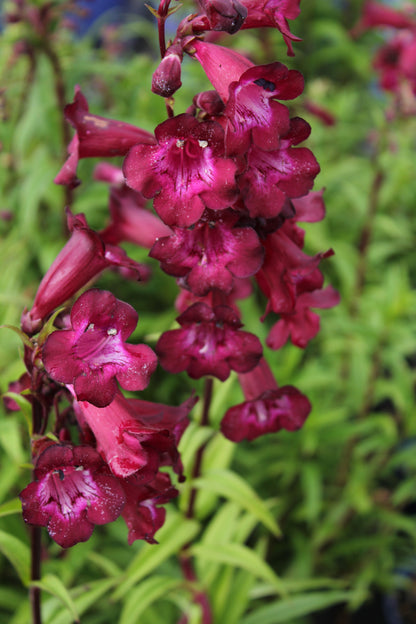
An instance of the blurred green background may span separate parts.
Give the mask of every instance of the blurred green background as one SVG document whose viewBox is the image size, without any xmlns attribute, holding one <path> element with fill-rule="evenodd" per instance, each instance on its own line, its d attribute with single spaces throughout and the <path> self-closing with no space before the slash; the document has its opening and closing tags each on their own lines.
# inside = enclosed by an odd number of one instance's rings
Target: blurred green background
<svg viewBox="0 0 416 624">
<path fill-rule="evenodd" d="M 293 384 L 310 397 L 314 409 L 301 432 L 275 434 L 235 446 L 218 433 L 219 423 L 227 408 L 243 399 L 236 376 L 215 385 L 210 427 L 200 429 L 194 422 L 180 444 L 189 474 L 198 446 L 207 440 L 202 476 L 198 483 L 197 520 L 184 519 L 189 482 L 181 486 L 181 497 L 170 505 L 167 524 L 158 534 L 159 547 L 137 542 L 129 548 L 123 521 L 96 529 L 90 541 L 64 552 L 45 537 L 43 610 L 45 623 L 63 624 L 79 617 L 84 624 L 174 624 L 185 610 L 190 624 L 202 623 L 201 614 L 181 576 L 176 555 L 190 539 L 200 581 L 211 598 L 216 624 L 339 624 L 375 621 L 396 624 L 416 623 L 416 429 L 415 396 L 416 344 L 415 171 L 416 117 L 386 119 L 393 97 L 380 91 L 371 58 L 390 32 L 369 32 L 354 40 L 349 33 L 363 10 L 361 0 L 302 0 L 300 17 L 289 25 L 303 41 L 294 43 L 295 57 L 289 59 L 280 32 L 243 31 L 224 41 L 260 63 L 278 60 L 305 74 L 305 94 L 290 105 L 292 113 L 304 117 L 313 127 L 308 143 L 322 167 L 314 189 L 325 188 L 326 221 L 306 226 L 306 251 L 313 254 L 332 247 L 336 254 L 321 265 L 328 281 L 342 293 L 339 307 L 321 312 L 321 332 L 304 351 L 290 345 L 277 352 L 264 349 L 279 385 Z M 129 122 L 151 131 L 166 117 L 163 99 L 150 92 L 151 76 L 158 63 L 155 23 L 143 18 L 112 26 L 102 17 L 81 37 L 51 21 L 48 38 L 42 37 L 26 23 L 3 24 L 0 58 L 0 141 L 0 232 L 1 236 L 0 323 L 18 325 L 23 307 L 31 305 L 38 283 L 65 241 L 63 210 L 69 196 L 52 182 L 66 156 L 58 80 L 68 103 L 79 83 L 94 113 Z M 14 499 L 30 479 L 30 450 L 23 414 L 0 414 L 0 620 L 15 624 L 29 622 L 27 592 L 29 556 L 27 532 Z M 125 246 L 131 256 L 154 266 L 153 280 L 146 284 L 134 284 L 107 273 L 97 283 L 133 305 L 140 317 L 134 337 L 154 346 L 159 334 L 174 325 L 176 286 L 141 249 Z M 72 210 L 85 213 L 91 226 L 100 230 L 108 220 L 107 186 L 90 178 L 96 161 L 83 160 L 78 171 L 83 184 L 74 191 Z M 153 401 L 179 404 L 195 387 L 201 396 L 202 384 L 183 375 L 169 376 L 159 369 L 143 397 Z M 23 372 L 20 338 L 8 329 L 1 329 L 0 391 Z M 175 98 L 175 113 L 185 111 L 195 93 L 210 87 L 198 63 L 185 58 L 181 89 Z M 269 326 L 259 322 L 265 302 L 260 295 L 242 303 L 245 327 L 265 339 Z M 306 109 L 309 101 L 333 114 L 336 123 L 328 127 Z M 14 2 L 3 2 L 3 16 L 13 8 Z M 176 16 L 166 26 L 173 38 Z M 184 1 L 185 15 L 193 4 Z"/>
</svg>

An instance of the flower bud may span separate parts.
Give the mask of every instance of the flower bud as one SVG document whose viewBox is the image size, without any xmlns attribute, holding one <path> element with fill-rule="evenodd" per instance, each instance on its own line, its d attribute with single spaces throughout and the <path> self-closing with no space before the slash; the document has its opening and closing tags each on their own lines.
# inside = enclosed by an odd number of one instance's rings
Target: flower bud
<svg viewBox="0 0 416 624">
<path fill-rule="evenodd" d="M 181 87 L 181 71 L 182 51 L 180 46 L 175 44 L 168 48 L 167 52 L 152 77 L 152 92 L 163 97 L 170 97 Z"/>
<path fill-rule="evenodd" d="M 217 31 L 224 31 L 234 35 L 241 27 L 247 15 L 247 8 L 241 4 L 238 0 L 199 0 L 199 3 L 202 9 L 206 14 L 210 23 L 211 29 Z"/>
</svg>

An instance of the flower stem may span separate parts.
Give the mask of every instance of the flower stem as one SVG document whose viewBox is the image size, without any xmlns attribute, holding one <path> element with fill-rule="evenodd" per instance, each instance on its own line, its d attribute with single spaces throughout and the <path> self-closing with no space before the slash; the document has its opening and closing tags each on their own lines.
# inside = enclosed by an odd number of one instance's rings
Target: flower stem
<svg viewBox="0 0 416 624">
<path fill-rule="evenodd" d="M 41 527 L 35 526 L 30 526 L 30 533 L 31 557 L 31 581 L 38 581 L 41 577 Z M 41 609 L 41 591 L 38 587 L 30 586 L 29 593 L 29 599 L 31 607 L 32 617 L 32 624 L 42 624 Z M 32 408 L 32 426 L 33 436 L 39 435 L 42 429 L 44 420 L 42 404 L 34 397 Z"/>
<path fill-rule="evenodd" d="M 32 526 L 30 527 L 31 547 L 31 580 L 34 581 L 40 580 L 41 576 L 41 527 Z M 42 624 L 40 601 L 40 589 L 37 587 L 31 586 L 29 592 L 29 598 L 31 606 L 32 618 L 32 624 Z"/>
<path fill-rule="evenodd" d="M 188 550 L 192 544 L 191 541 L 184 545 L 180 554 L 179 559 L 183 575 L 185 579 L 193 584 L 199 582 L 194 569 L 192 558 L 188 553 Z M 208 595 L 199 589 L 193 589 L 193 601 L 201 607 L 202 617 L 201 624 L 212 624 L 213 617 Z M 213 378 L 207 378 L 205 382 L 203 407 L 200 425 L 206 427 L 209 423 L 209 411 L 212 399 L 213 385 Z M 192 471 L 192 479 L 197 478 L 201 473 L 203 457 L 208 441 L 207 441 L 198 448 L 196 455 Z M 196 488 L 192 487 L 190 494 L 185 517 L 190 519 L 194 517 L 197 492 Z M 178 624 L 187 624 L 188 620 L 186 615 L 181 618 Z"/>
<path fill-rule="evenodd" d="M 209 411 L 212 398 L 213 382 L 212 378 L 207 378 L 205 383 L 203 408 L 200 426 L 207 426 L 209 423 Z M 192 472 L 192 480 L 200 476 L 203 457 L 204 452 L 209 441 L 205 441 L 199 448 L 196 454 L 195 461 Z M 193 518 L 195 506 L 197 490 L 196 488 L 192 487 L 190 494 L 186 516 L 188 518 Z"/>
</svg>

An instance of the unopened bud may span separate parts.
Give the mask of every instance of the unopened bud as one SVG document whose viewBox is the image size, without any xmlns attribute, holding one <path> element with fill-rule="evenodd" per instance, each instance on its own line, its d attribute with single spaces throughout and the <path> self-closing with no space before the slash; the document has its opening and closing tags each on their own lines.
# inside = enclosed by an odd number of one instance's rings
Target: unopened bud
<svg viewBox="0 0 416 624">
<path fill-rule="evenodd" d="M 237 0 L 199 0 L 199 3 L 202 9 L 206 14 L 210 23 L 211 29 L 217 31 L 224 31 L 233 34 L 240 29 L 247 15 L 247 8 Z"/>
<path fill-rule="evenodd" d="M 168 49 L 166 54 L 155 71 L 152 78 L 152 92 L 163 97 L 170 97 L 181 87 L 181 71 L 182 51 L 179 45 L 173 45 Z"/>
</svg>

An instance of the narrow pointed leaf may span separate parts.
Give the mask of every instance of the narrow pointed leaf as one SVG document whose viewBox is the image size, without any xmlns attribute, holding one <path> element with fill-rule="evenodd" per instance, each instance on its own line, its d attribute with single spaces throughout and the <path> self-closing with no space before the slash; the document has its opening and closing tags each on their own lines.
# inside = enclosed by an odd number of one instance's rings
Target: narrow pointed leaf
<svg viewBox="0 0 416 624">
<path fill-rule="evenodd" d="M 258 578 L 272 584 L 277 593 L 285 593 L 284 584 L 279 578 L 268 564 L 255 552 L 246 546 L 239 544 L 224 544 L 212 545 L 197 544 L 191 548 L 191 554 L 202 559 L 236 567 L 249 571 Z"/>
<path fill-rule="evenodd" d="M 0 517 L 23 512 L 22 511 L 22 507 L 21 502 L 19 498 L 16 498 L 0 505 Z"/>
<path fill-rule="evenodd" d="M 126 571 L 124 576 L 113 596 L 115 600 L 122 598 L 132 587 L 156 568 L 165 560 L 173 554 L 178 552 L 185 544 L 193 539 L 199 529 L 199 524 L 194 521 L 184 519 L 180 514 L 171 516 L 164 526 L 157 534 L 158 544 L 145 544 Z"/>
<path fill-rule="evenodd" d="M 339 592 L 321 592 L 295 596 L 277 601 L 274 603 L 258 609 L 241 620 L 241 624 L 281 624 L 291 621 L 295 618 L 303 617 L 311 613 L 324 609 L 341 602 L 347 602 L 352 596 L 352 592 Z"/>
<path fill-rule="evenodd" d="M 129 624 L 140 621 L 140 617 L 147 608 L 156 601 L 164 597 L 169 592 L 184 585 L 182 580 L 161 576 L 151 576 L 140 584 L 128 597 L 125 603 L 120 619 L 119 624 Z"/>
<path fill-rule="evenodd" d="M 30 559 L 30 549 L 26 544 L 14 536 L 3 531 L 0 531 L 0 550 L 3 554 L 11 563 L 14 567 L 24 585 L 28 585 L 30 578 L 30 569 L 29 565 Z"/>
<path fill-rule="evenodd" d="M 72 618 L 75 622 L 79 622 L 79 617 L 73 600 L 70 594 L 59 578 L 52 574 L 47 574 L 39 581 L 32 582 L 31 585 L 39 588 L 55 596 L 63 603 L 70 613 Z"/>
<path fill-rule="evenodd" d="M 273 516 L 263 501 L 257 495 L 253 489 L 240 477 L 231 471 L 225 470 L 214 470 L 209 472 L 206 476 L 195 479 L 192 483 L 193 486 L 199 489 L 212 492 L 236 503 L 243 509 L 251 513 L 271 531 L 274 535 L 279 536 L 280 532 L 279 528 Z"/>
</svg>

